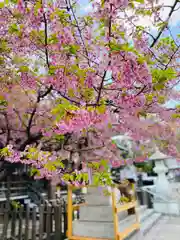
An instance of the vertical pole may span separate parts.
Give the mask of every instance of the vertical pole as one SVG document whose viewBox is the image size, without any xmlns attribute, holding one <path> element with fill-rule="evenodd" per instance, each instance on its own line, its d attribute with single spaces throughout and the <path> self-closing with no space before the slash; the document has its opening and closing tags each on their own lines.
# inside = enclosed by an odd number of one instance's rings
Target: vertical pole
<svg viewBox="0 0 180 240">
<path fill-rule="evenodd" d="M 71 239 L 72 235 L 72 187 L 70 184 L 68 187 L 68 210 L 67 208 L 68 216 L 68 238 Z"/>
<path fill-rule="evenodd" d="M 26 210 L 25 225 L 25 240 L 28 240 L 29 238 L 29 231 L 30 217 L 30 208 L 28 203 L 26 206 Z"/>
<path fill-rule="evenodd" d="M 36 209 L 37 211 L 36 205 L 34 208 L 33 206 L 32 213 L 32 233 L 31 238 L 32 236 L 32 240 L 36 240 L 36 216 L 37 212 Z"/>
<path fill-rule="evenodd" d="M 135 211 L 136 219 L 136 223 L 139 224 L 140 224 L 139 217 L 139 213 L 137 211 L 137 196 L 135 184 L 132 184 L 132 189 L 134 194 L 133 195 L 133 201 L 136 201 Z"/>
<path fill-rule="evenodd" d="M 3 230 L 3 232 L 1 238 L 3 240 L 7 239 L 7 233 L 9 220 L 10 208 L 9 204 L 7 201 L 3 210 L 4 214 Z"/>
<path fill-rule="evenodd" d="M 22 240 L 22 227 L 23 217 L 24 207 L 22 204 L 19 210 L 19 224 L 18 235 L 18 239 L 21 240 Z"/>
<path fill-rule="evenodd" d="M 93 175 L 92 168 L 89 168 L 87 169 L 88 173 L 88 181 L 89 179 L 88 185 L 92 185 L 93 183 Z"/>
<path fill-rule="evenodd" d="M 55 240 L 59 240 L 62 239 L 62 203 L 61 205 L 58 201 L 58 204 L 57 202 L 54 208 L 54 212 L 55 226 Z"/>
<path fill-rule="evenodd" d="M 115 239 L 114 237 L 115 240 L 120 240 L 122 239 L 119 239 L 118 232 L 118 219 L 116 207 L 116 200 L 114 190 L 114 188 L 112 188 L 112 208 L 113 212 L 114 226 Z"/>
<path fill-rule="evenodd" d="M 40 206 L 39 214 L 40 212 L 39 225 L 39 240 L 42 240 L 43 238 L 44 224 L 44 206 L 42 203 Z"/>
</svg>

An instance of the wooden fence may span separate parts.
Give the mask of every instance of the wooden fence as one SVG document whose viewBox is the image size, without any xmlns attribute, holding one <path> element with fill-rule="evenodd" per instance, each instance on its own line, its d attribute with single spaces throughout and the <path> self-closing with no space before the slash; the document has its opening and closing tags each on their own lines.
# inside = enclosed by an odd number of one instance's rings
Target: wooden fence
<svg viewBox="0 0 180 240">
<path fill-rule="evenodd" d="M 7 203 L 3 206 L 1 206 L 0 211 L 0 239 L 3 240 L 62 240 L 66 238 L 67 224 L 67 218 L 66 203 L 63 201 L 57 201 L 53 202 L 47 202 L 40 205 L 32 208 L 28 205 L 21 205 L 17 206 L 11 205 Z"/>
</svg>

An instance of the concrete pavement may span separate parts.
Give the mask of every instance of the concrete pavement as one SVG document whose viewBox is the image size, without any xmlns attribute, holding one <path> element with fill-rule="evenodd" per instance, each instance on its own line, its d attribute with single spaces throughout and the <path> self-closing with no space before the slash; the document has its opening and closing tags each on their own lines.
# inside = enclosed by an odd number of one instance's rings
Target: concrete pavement
<svg viewBox="0 0 180 240">
<path fill-rule="evenodd" d="M 141 232 L 138 233 L 134 236 L 129 239 L 134 240 L 180 240 L 180 217 L 174 217 L 164 216 L 145 236 L 142 236 Z"/>
</svg>

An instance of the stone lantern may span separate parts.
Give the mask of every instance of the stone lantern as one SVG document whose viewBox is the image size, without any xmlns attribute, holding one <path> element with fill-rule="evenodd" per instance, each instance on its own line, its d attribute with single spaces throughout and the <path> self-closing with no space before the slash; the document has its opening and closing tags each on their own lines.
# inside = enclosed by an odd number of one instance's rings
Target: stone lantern
<svg viewBox="0 0 180 240">
<path fill-rule="evenodd" d="M 171 168 L 175 168 L 178 166 L 173 161 L 171 162 L 172 159 L 168 156 L 162 153 L 156 148 L 156 152 L 151 156 L 149 160 L 151 160 L 155 162 L 155 166 L 154 170 L 157 174 L 158 175 L 154 188 L 153 193 L 154 191 L 154 199 L 153 203 L 155 212 L 158 212 L 169 215 L 180 215 L 180 199 L 174 191 L 172 183 L 171 184 L 168 180 L 168 176 L 166 174 L 169 170 L 169 166 L 173 167 Z"/>
<path fill-rule="evenodd" d="M 180 162 L 179 162 L 174 158 L 169 158 L 165 160 L 165 163 L 169 170 L 168 177 L 169 175 L 169 179 L 173 182 L 172 183 L 177 181 L 178 180 L 177 171 L 179 174 L 180 166 Z"/>
<path fill-rule="evenodd" d="M 155 168 L 153 169 L 154 171 L 158 176 L 156 180 L 155 187 L 155 191 L 158 195 L 158 193 L 162 196 L 166 197 L 171 196 L 171 189 L 170 184 L 166 175 L 166 174 L 168 171 L 168 169 L 165 164 L 165 161 L 169 159 L 169 157 L 162 153 L 156 148 L 156 149 L 155 153 L 148 159 L 155 162 Z"/>
</svg>

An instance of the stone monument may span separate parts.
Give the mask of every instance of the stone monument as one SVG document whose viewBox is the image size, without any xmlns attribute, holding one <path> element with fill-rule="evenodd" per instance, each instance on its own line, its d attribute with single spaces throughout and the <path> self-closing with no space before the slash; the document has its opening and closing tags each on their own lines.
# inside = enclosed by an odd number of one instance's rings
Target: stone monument
<svg viewBox="0 0 180 240">
<path fill-rule="evenodd" d="M 180 215 L 180 199 L 177 195 L 176 192 L 173 191 L 172 186 L 168 179 L 168 175 L 167 174 L 169 170 L 166 163 L 170 161 L 170 157 L 162 153 L 161 153 L 157 147 L 155 153 L 148 159 L 155 162 L 155 165 L 154 172 L 158 174 L 155 184 L 151 189 L 154 198 L 153 203 L 155 211 L 158 212 L 171 215 Z"/>
</svg>

